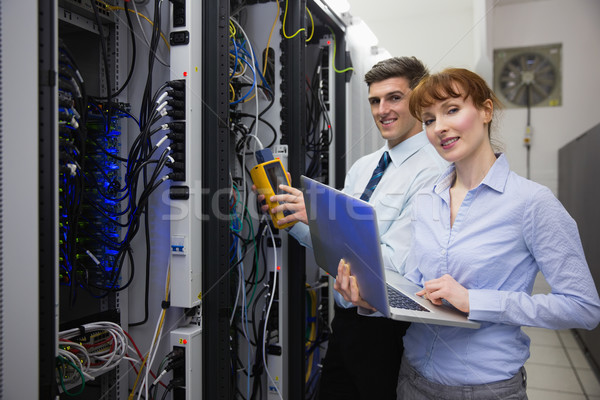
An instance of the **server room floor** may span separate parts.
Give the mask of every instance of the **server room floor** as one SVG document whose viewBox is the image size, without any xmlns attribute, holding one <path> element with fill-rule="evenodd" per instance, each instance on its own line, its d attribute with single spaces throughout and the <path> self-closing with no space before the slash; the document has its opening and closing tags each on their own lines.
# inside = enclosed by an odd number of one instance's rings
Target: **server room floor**
<svg viewBox="0 0 600 400">
<path fill-rule="evenodd" d="M 585 356 L 580 346 L 571 330 L 563 330 L 557 331 L 540 328 L 523 327 L 523 330 L 531 337 L 530 357 L 525 365 L 528 377 L 528 387 L 527 392 L 529 400 L 600 400 L 600 382 Z M 550 291 L 549 285 L 540 273 L 534 285 L 534 293 L 546 293 Z"/>
</svg>

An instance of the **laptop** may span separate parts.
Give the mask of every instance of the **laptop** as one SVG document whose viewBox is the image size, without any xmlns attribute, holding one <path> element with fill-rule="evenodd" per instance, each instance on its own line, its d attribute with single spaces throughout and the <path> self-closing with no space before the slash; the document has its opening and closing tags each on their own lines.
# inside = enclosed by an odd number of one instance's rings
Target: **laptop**
<svg viewBox="0 0 600 400">
<path fill-rule="evenodd" d="M 314 254 L 317 264 L 335 278 L 340 258 L 346 260 L 350 265 L 352 273 L 356 278 L 362 298 L 385 316 L 392 319 L 415 322 L 477 329 L 481 325 L 477 322 L 468 320 L 465 314 L 448 304 L 437 306 L 415 294 L 422 288 L 396 272 L 385 269 L 383 265 L 376 213 L 374 207 L 369 203 L 344 193 L 305 176 L 301 176 L 304 197 Z"/>
</svg>

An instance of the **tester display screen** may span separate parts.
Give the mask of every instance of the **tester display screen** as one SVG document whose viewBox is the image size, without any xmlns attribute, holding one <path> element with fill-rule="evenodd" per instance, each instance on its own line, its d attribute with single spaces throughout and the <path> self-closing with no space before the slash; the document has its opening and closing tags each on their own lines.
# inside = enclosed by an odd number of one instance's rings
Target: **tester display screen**
<svg viewBox="0 0 600 400">
<path fill-rule="evenodd" d="M 287 185 L 288 183 L 286 178 L 284 172 L 279 163 L 270 163 L 272 164 L 265 165 L 264 168 L 266 174 L 274 193 L 279 194 L 286 193 L 279 189 L 279 185 L 283 184 Z M 292 213 L 285 209 L 282 213 L 286 216 Z"/>
<path fill-rule="evenodd" d="M 279 163 L 273 163 L 265 166 L 264 169 L 267 176 L 270 184 L 272 188 L 274 193 L 280 194 L 281 192 L 279 188 L 279 184 L 287 184 L 287 180 L 282 169 L 281 168 Z"/>
</svg>

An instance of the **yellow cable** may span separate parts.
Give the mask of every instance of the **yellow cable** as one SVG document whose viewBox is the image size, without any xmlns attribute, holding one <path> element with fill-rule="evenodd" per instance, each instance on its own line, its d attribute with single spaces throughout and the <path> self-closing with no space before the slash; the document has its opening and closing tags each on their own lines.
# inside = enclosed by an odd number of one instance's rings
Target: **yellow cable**
<svg viewBox="0 0 600 400">
<path fill-rule="evenodd" d="M 243 69 L 239 72 L 234 72 L 234 75 L 231 77 L 234 78 L 244 75 L 245 71 L 246 71 L 245 66 L 241 63 L 238 64 L 241 65 L 242 65 Z M 235 61 L 235 55 L 230 53 L 230 58 L 233 58 Z"/>
<path fill-rule="evenodd" d="M 230 21 L 230 38 L 235 36 L 237 32 L 235 28 L 235 26 L 231 20 Z"/>
<path fill-rule="evenodd" d="M 309 337 L 309 341 L 304 345 L 308 351 L 316 339 L 316 322 L 312 320 Z M 315 290 L 313 289 L 309 291 L 309 295 L 311 300 L 311 317 L 316 319 L 316 306 L 317 302 Z M 312 370 L 313 359 L 314 357 L 314 353 L 313 351 L 309 357 L 307 369 L 305 376 L 305 383 L 308 383 Z M 306 284 L 306 286 L 310 288 L 310 285 Z"/>
<path fill-rule="evenodd" d="M 278 0 L 276 1 L 277 9 L 276 15 L 271 29 L 268 40 L 266 48 L 267 53 L 265 54 L 264 61 L 264 65 L 262 75 L 265 76 L 266 72 L 268 55 L 268 51 L 270 44 L 271 38 L 279 16 L 280 11 L 279 2 Z"/>
<path fill-rule="evenodd" d="M 235 91 L 231 83 L 229 83 L 230 90 L 232 94 L 230 101 L 231 102 L 233 102 L 235 99 Z"/>
<path fill-rule="evenodd" d="M 139 370 L 135 381 L 131 392 L 129 396 L 128 395 L 128 400 L 133 400 L 133 398 L 135 394 L 135 390 L 137 386 L 137 384 L 141 375 L 141 372 L 143 369 L 147 360 L 149 354 L 148 352 L 144 358 Z"/>
<path fill-rule="evenodd" d="M 170 267 L 171 269 L 170 262 L 168 268 L 167 280 L 165 288 L 165 301 L 168 301 L 170 293 Z"/>
<path fill-rule="evenodd" d="M 306 42 L 309 42 L 312 38 L 314 34 L 315 28 L 313 17 L 308 8 L 307 6 L 306 9 L 306 10 L 309 16 L 311 21 L 312 29 L 310 36 L 306 39 Z"/>
<path fill-rule="evenodd" d="M 282 31 L 284 36 L 286 39 L 290 39 L 294 37 L 300 33 L 301 31 L 305 31 L 305 28 L 301 28 L 295 33 L 291 36 L 287 36 L 285 32 L 285 25 L 288 7 L 288 0 L 286 0 L 286 4 L 283 21 L 282 27 Z"/>
<path fill-rule="evenodd" d="M 253 95 L 243 101 L 243 103 L 245 103 L 251 100 L 255 97 L 256 93 L 256 92 L 252 94 Z"/>
<path fill-rule="evenodd" d="M 337 73 L 343 73 L 351 70 L 354 71 L 354 68 L 350 67 L 346 68 L 342 70 L 338 70 L 335 66 L 336 46 L 336 38 L 334 33 L 332 29 L 328 26 L 328 28 L 330 31 L 333 37 L 333 49 L 334 47 L 332 63 L 333 70 Z"/>
<path fill-rule="evenodd" d="M 135 390 L 137 386 L 140 377 L 149 355 L 149 351 L 145 356 L 141 365 L 137 375 L 132 389 L 129 396 L 128 395 L 128 400 L 132 400 L 135 394 Z M 153 344 L 154 345 L 160 336 L 166 313 L 166 309 L 162 309 L 160 322 L 154 339 Z M 168 268 L 167 280 L 165 288 L 165 301 L 168 301 L 170 290 L 170 264 Z"/>
<path fill-rule="evenodd" d="M 112 11 L 117 10 L 128 10 L 128 11 L 136 14 L 142 17 L 147 21 L 153 26 L 154 26 L 153 22 L 147 17 L 141 13 L 131 9 L 126 9 L 122 7 L 115 6 L 111 6 L 105 3 L 106 7 L 106 8 Z M 166 38 L 162 32 L 160 32 L 160 35 L 166 45 L 168 50 L 170 50 L 170 46 Z M 103 1 L 99 0 L 97 0 L 101 2 Z"/>
</svg>

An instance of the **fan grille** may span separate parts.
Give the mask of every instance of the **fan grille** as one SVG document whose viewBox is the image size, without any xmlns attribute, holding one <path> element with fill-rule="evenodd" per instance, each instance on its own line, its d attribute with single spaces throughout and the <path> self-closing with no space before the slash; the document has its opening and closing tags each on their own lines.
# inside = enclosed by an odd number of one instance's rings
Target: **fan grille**
<svg viewBox="0 0 600 400">
<path fill-rule="evenodd" d="M 499 50 L 495 51 L 495 74 L 494 84 L 496 93 L 510 106 L 514 107 L 539 106 L 549 105 L 554 106 L 560 105 L 560 49 L 561 45 L 555 45 Z"/>
</svg>

